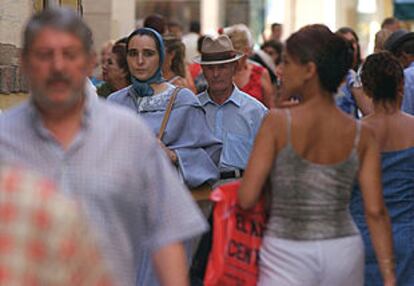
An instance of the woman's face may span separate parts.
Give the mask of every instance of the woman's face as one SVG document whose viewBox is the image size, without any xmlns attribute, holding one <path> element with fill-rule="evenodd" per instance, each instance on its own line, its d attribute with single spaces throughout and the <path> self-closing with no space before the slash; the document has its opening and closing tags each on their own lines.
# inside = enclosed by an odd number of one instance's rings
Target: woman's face
<svg viewBox="0 0 414 286">
<path fill-rule="evenodd" d="M 103 67 L 103 80 L 113 85 L 117 82 L 124 79 L 126 75 L 126 73 L 118 64 L 117 54 L 111 53 L 108 60 L 107 61 Z"/>
<path fill-rule="evenodd" d="M 127 58 L 128 66 L 131 74 L 136 78 L 141 81 L 147 80 L 153 76 L 156 72 L 159 66 L 160 57 L 154 40 L 152 37 L 145 35 L 135 35 L 130 41 L 128 45 Z"/>
<path fill-rule="evenodd" d="M 306 73 L 306 66 L 294 58 L 285 50 L 283 54 L 283 58 L 282 63 L 280 66 L 279 71 L 281 82 L 281 90 L 283 99 L 287 99 L 292 96 L 296 96 L 302 93 L 301 89 L 304 85 Z"/>
</svg>

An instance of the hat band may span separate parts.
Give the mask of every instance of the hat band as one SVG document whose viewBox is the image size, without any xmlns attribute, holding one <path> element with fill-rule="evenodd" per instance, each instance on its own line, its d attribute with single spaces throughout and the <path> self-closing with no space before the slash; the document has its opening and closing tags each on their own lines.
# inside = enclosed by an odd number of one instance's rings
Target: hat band
<svg viewBox="0 0 414 286">
<path fill-rule="evenodd" d="M 235 58 L 236 54 L 236 53 L 232 51 L 227 51 L 229 52 L 208 53 L 203 53 L 200 60 L 208 62 L 209 61 L 218 61 L 227 60 Z"/>
</svg>

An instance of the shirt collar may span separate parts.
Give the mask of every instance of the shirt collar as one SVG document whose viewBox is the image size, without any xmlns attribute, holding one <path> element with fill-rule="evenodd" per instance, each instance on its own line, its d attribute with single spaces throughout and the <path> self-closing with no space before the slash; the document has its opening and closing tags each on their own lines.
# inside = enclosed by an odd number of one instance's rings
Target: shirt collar
<svg viewBox="0 0 414 286">
<path fill-rule="evenodd" d="M 410 68 L 414 67 L 414 60 L 413 63 L 412 61 L 408 67 L 409 68 Z"/>
<path fill-rule="evenodd" d="M 240 91 L 234 83 L 233 86 L 233 90 L 231 95 L 230 96 L 222 105 L 224 105 L 230 102 L 231 102 L 237 106 L 238 107 L 240 107 L 242 98 L 241 99 Z M 202 106 L 204 106 L 210 103 L 217 105 L 210 97 L 208 94 L 208 90 L 205 91 L 199 96 L 199 100 Z"/>
</svg>

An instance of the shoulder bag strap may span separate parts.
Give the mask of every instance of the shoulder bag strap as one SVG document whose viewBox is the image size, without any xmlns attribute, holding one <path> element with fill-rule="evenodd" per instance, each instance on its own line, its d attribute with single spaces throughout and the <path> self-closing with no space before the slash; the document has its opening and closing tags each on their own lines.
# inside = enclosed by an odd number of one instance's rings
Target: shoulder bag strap
<svg viewBox="0 0 414 286">
<path fill-rule="evenodd" d="M 162 140 L 170 115 L 173 106 L 177 95 L 181 88 L 177 87 L 176 87 L 168 103 L 167 108 L 164 115 L 157 137 L 160 140 Z"/>
</svg>

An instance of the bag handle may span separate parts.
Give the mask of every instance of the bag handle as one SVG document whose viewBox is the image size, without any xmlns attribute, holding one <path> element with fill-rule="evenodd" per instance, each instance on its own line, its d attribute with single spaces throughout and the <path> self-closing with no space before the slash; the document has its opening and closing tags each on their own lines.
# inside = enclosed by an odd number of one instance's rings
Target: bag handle
<svg viewBox="0 0 414 286">
<path fill-rule="evenodd" d="M 170 115 L 173 106 L 177 95 L 181 88 L 177 87 L 176 87 L 168 103 L 167 108 L 164 115 L 160 128 L 158 133 L 157 138 L 161 141 L 165 131 Z"/>
</svg>

